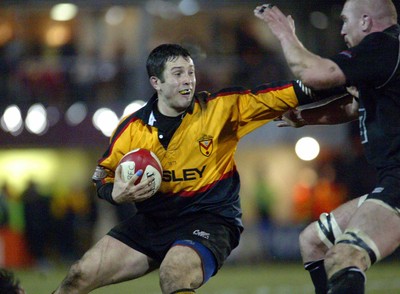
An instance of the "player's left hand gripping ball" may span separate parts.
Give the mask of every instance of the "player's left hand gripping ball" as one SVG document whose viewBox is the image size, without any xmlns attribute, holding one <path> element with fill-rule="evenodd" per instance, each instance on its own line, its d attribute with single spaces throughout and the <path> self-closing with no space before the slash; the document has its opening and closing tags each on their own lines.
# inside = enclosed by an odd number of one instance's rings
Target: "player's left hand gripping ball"
<svg viewBox="0 0 400 294">
<path fill-rule="evenodd" d="M 136 180 L 135 184 L 137 184 L 145 179 L 149 177 L 154 176 L 154 180 L 152 183 L 152 196 L 156 193 L 160 187 L 162 179 L 162 175 L 163 171 L 160 161 L 156 155 L 151 151 L 142 148 L 138 148 L 131 151 L 124 155 L 124 157 L 120 160 L 119 164 L 122 168 L 121 176 L 123 181 L 126 182 L 130 180 L 135 174 L 139 170 L 143 170 L 143 174 Z"/>
</svg>

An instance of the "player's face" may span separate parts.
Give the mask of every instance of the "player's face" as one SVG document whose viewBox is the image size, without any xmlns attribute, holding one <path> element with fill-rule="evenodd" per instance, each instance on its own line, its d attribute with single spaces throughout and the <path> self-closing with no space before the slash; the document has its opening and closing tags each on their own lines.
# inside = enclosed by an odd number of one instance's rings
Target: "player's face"
<svg viewBox="0 0 400 294">
<path fill-rule="evenodd" d="M 345 3 L 342 11 L 341 16 L 343 23 L 341 31 L 341 34 L 344 38 L 345 43 L 349 48 L 358 45 L 365 36 L 365 34 L 363 31 L 363 19 L 361 14 L 355 3 L 351 1 Z"/>
<path fill-rule="evenodd" d="M 164 81 L 162 81 L 156 77 L 152 77 L 153 81 L 152 82 L 153 86 L 157 91 L 159 101 L 158 105 L 161 112 L 166 115 L 173 116 L 183 112 L 190 106 L 194 94 L 196 83 L 195 70 L 193 61 L 190 57 L 186 58 L 181 56 L 177 58 L 166 62 L 165 68 L 163 73 Z"/>
</svg>

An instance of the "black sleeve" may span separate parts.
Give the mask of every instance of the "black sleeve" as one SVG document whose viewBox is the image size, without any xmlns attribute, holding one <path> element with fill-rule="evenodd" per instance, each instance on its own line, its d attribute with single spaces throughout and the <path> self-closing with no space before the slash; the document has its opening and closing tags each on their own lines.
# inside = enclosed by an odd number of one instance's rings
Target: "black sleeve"
<svg viewBox="0 0 400 294">
<path fill-rule="evenodd" d="M 299 80 L 294 80 L 293 83 L 294 88 L 299 104 L 299 105 L 303 105 L 313 103 L 326 98 L 341 95 L 347 94 L 347 91 L 345 87 L 337 87 L 329 89 L 316 91 L 306 86 Z"/>
<path fill-rule="evenodd" d="M 119 204 L 115 202 L 112 197 L 113 183 L 110 183 L 102 184 L 99 182 L 95 182 L 96 186 L 97 193 L 98 197 L 105 200 L 114 205 L 118 205 Z"/>
<path fill-rule="evenodd" d="M 341 87 L 330 88 L 330 89 L 319 90 L 315 90 L 313 91 L 315 98 L 316 96 L 318 101 L 319 100 L 326 98 L 335 96 L 339 96 L 343 95 L 348 94 L 347 90 L 345 86 L 339 86 Z"/>
<path fill-rule="evenodd" d="M 346 77 L 348 85 L 357 85 L 361 83 L 366 83 L 374 87 L 379 86 L 388 80 L 396 66 L 396 63 L 399 57 L 399 41 L 397 38 L 381 32 L 377 32 L 369 35 L 362 40 L 357 46 L 348 49 L 329 58 L 341 68 Z"/>
</svg>

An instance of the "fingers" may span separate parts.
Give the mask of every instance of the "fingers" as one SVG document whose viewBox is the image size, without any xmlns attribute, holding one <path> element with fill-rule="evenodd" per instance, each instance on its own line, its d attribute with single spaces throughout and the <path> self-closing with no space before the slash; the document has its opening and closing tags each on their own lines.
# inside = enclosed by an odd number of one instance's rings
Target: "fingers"
<svg viewBox="0 0 400 294">
<path fill-rule="evenodd" d="M 131 193 L 132 199 L 133 197 L 135 201 L 140 201 L 148 198 L 154 194 L 155 192 L 155 177 L 153 176 L 149 176 L 148 178 L 142 179 L 142 181 L 131 188 L 132 190 L 132 195 Z"/>
<path fill-rule="evenodd" d="M 134 187 L 135 191 L 131 196 L 133 201 L 136 202 L 140 202 L 145 200 L 153 196 L 156 191 L 155 188 L 155 177 L 153 176 L 149 176 L 149 177 L 145 179 Z"/>
<path fill-rule="evenodd" d="M 270 9 L 275 5 L 271 4 L 265 4 L 261 6 L 259 6 L 256 8 L 257 12 L 261 14 L 265 12 L 264 11 L 267 9 Z"/>
</svg>

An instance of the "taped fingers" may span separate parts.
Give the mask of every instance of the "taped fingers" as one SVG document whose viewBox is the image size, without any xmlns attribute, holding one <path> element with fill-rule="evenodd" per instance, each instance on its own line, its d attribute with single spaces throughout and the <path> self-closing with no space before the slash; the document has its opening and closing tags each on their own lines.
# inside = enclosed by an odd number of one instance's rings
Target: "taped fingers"
<svg viewBox="0 0 400 294">
<path fill-rule="evenodd" d="M 266 4 L 262 5 L 258 12 L 262 14 L 266 9 L 270 9 L 275 5 L 273 4 Z"/>
</svg>

